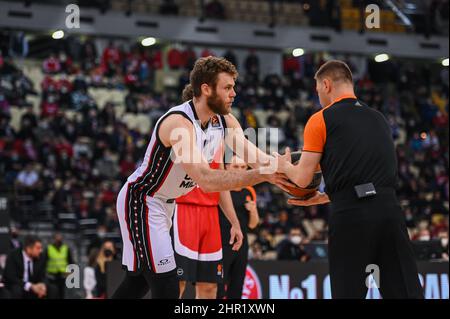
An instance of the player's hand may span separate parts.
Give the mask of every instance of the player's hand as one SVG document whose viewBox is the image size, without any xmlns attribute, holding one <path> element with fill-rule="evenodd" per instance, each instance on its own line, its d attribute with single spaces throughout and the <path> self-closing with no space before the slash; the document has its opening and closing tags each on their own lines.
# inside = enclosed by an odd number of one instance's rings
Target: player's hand
<svg viewBox="0 0 450 319">
<path fill-rule="evenodd" d="M 231 227 L 230 234 L 230 240 L 229 244 L 232 245 L 233 245 L 232 250 L 234 251 L 238 251 L 242 245 L 243 241 L 243 235 L 241 229 L 239 225 L 234 225 Z"/>
<path fill-rule="evenodd" d="M 272 184 L 276 185 L 284 190 L 286 190 L 286 187 L 296 187 L 296 185 L 290 181 L 286 175 L 281 173 L 274 173 L 276 174 L 265 175 L 266 177 L 266 181 Z"/>
<path fill-rule="evenodd" d="M 304 200 L 296 198 L 292 198 L 288 199 L 287 203 L 292 205 L 299 206 L 309 206 L 325 204 L 330 202 L 329 196 L 324 193 L 316 192 L 313 196 L 306 200 Z"/>
</svg>

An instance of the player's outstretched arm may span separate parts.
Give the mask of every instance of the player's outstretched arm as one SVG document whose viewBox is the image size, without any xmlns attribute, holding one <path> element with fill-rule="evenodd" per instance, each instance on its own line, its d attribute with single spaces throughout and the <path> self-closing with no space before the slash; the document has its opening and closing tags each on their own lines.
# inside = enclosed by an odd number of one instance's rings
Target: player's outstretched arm
<svg viewBox="0 0 450 319">
<path fill-rule="evenodd" d="M 257 184 L 267 181 L 273 183 L 282 183 L 280 174 L 264 174 L 264 169 L 254 169 L 243 172 L 239 172 L 211 169 L 196 145 L 196 138 L 193 124 L 183 116 L 178 114 L 173 114 L 164 119 L 159 128 L 159 137 L 164 145 L 172 147 L 172 160 L 182 164 L 187 174 L 206 192 L 215 192 L 235 189 Z"/>
<path fill-rule="evenodd" d="M 239 157 L 245 161 L 251 168 L 258 168 L 266 165 L 272 161 L 273 157 L 267 154 L 258 148 L 258 147 L 245 137 L 244 132 L 238 120 L 231 113 L 225 116 L 227 128 L 227 134 L 225 138 L 226 145 Z"/>
</svg>

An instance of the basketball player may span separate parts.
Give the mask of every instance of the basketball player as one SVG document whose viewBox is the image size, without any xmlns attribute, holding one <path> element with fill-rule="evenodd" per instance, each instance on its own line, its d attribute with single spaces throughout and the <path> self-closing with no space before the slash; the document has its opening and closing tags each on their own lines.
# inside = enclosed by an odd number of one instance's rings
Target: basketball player
<svg viewBox="0 0 450 319">
<path fill-rule="evenodd" d="M 177 266 L 177 274 L 180 280 L 180 298 L 182 298 L 187 282 L 195 284 L 195 299 L 215 299 L 217 295 L 218 284 L 222 283 L 224 275 L 222 257 L 223 259 L 221 231 L 219 220 L 219 205 L 231 227 L 228 227 L 228 241 L 222 244 L 234 251 L 238 251 L 242 245 L 243 237 L 240 225 L 234 209 L 229 191 L 206 193 L 198 185 L 191 192 L 176 199 L 176 206 L 174 214 L 173 225 L 175 259 Z M 213 169 L 223 168 L 224 149 L 219 147 L 209 165 Z M 190 101 L 193 97 L 193 89 L 187 88 L 183 93 L 183 101 Z"/>
<path fill-rule="evenodd" d="M 238 75 L 234 66 L 225 58 L 210 57 L 198 59 L 190 75 L 190 84 L 185 89 L 193 91 L 193 99 L 171 109 L 160 118 L 155 125 L 142 165 L 129 177 L 119 193 L 117 201 L 117 210 L 123 243 L 123 253 L 122 262 L 128 271 L 126 277 L 114 294 L 112 298 L 142 298 L 150 288 L 153 298 L 179 298 L 179 288 L 173 249 L 169 232 L 176 199 L 192 190 L 197 184 L 206 192 L 224 191 L 256 184 L 266 181 L 278 185 L 290 184 L 282 174 L 267 174 L 269 165 L 271 172 L 275 159 L 261 151 L 253 144 L 246 139 L 238 121 L 230 112 L 233 101 L 236 94 L 234 90 L 235 81 Z M 223 139 L 235 153 L 249 163 L 253 169 L 243 172 L 210 169 L 208 162 L 222 144 Z"/>
</svg>

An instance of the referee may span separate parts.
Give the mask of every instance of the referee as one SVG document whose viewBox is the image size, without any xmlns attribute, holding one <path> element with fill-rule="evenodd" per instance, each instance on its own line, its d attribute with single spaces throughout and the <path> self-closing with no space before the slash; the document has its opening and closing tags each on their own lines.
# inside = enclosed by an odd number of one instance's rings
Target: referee
<svg viewBox="0 0 450 319">
<path fill-rule="evenodd" d="M 357 99 L 354 92 L 352 73 L 347 65 L 340 61 L 327 61 L 317 72 L 315 76 L 317 92 L 323 109 L 311 116 L 304 129 L 304 145 L 300 162 L 295 166 L 290 163 L 290 150 L 286 149 L 286 154 L 282 156 L 278 155 L 279 171 L 284 173 L 300 187 L 306 187 L 311 181 L 314 173 L 320 163 L 326 186 L 325 193 L 317 193 L 309 200 L 289 199 L 290 204 L 301 206 L 324 204 L 330 202 L 332 210 L 329 223 L 329 261 L 332 298 L 365 298 L 368 286 L 366 280 L 369 274 L 374 270 L 373 276 L 383 298 L 423 298 L 423 292 L 419 281 L 416 263 L 402 212 L 396 197 L 397 165 L 396 154 L 389 125 L 381 113 L 369 107 Z"/>
</svg>

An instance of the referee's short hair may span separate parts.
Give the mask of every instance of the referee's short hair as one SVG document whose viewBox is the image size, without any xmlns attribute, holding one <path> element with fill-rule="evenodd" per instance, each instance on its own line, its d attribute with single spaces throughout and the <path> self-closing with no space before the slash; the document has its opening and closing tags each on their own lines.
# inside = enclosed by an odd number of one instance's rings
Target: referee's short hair
<svg viewBox="0 0 450 319">
<path fill-rule="evenodd" d="M 337 82 L 341 81 L 348 82 L 353 84 L 353 76 L 351 71 L 349 67 L 345 62 L 337 60 L 330 60 L 323 64 L 316 73 L 314 78 L 317 80 L 320 80 L 326 77 L 330 78 L 333 82 Z"/>
</svg>

